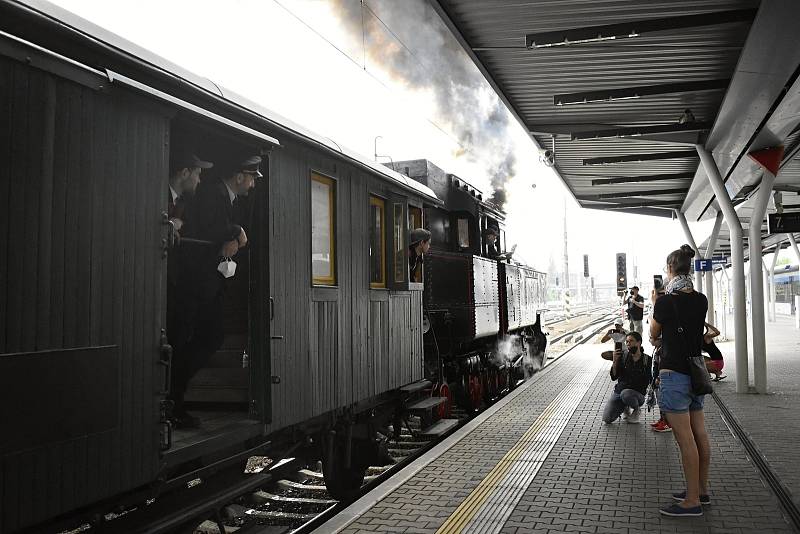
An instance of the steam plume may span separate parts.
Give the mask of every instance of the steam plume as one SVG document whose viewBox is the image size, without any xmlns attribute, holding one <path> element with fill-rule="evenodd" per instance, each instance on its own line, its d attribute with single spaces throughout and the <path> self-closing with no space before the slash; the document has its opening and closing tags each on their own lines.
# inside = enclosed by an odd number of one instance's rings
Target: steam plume
<svg viewBox="0 0 800 534">
<path fill-rule="evenodd" d="M 436 103 L 435 122 L 450 130 L 463 147 L 455 154 L 485 165 L 493 191 L 491 200 L 501 207 L 505 201 L 505 185 L 514 174 L 516 161 L 508 131 L 510 123 L 509 113 L 435 12 L 425 0 L 327 0 L 352 41 L 352 47 L 362 49 L 365 68 L 375 75 L 379 71 L 389 77 L 391 81 L 412 90 L 428 90 L 435 96 Z"/>
</svg>

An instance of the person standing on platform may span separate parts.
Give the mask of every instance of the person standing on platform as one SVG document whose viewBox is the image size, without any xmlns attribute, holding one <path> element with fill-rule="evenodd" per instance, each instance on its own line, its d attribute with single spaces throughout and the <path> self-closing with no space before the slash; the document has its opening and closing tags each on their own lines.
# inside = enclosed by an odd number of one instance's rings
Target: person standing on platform
<svg viewBox="0 0 800 534">
<path fill-rule="evenodd" d="M 409 280 L 412 282 L 422 282 L 422 267 L 424 260 L 424 256 L 430 248 L 431 232 L 423 228 L 415 228 L 409 234 Z"/>
<path fill-rule="evenodd" d="M 650 357 L 642 352 L 641 347 L 642 339 L 640 333 L 632 332 L 626 336 L 625 341 L 628 350 L 624 356 L 622 350 L 615 349 L 610 373 L 611 379 L 616 381 L 613 393 L 606 403 L 602 418 L 604 423 L 610 424 L 617 420 L 621 415 L 630 423 L 636 424 L 640 422 L 640 410 L 645 401 L 645 394 L 652 378 Z"/>
<path fill-rule="evenodd" d="M 722 354 L 714 342 L 714 338 L 720 335 L 719 330 L 709 323 L 705 323 L 706 331 L 703 337 L 702 351 L 706 353 L 709 357 L 705 358 L 706 367 L 710 374 L 715 375 L 714 381 L 719 381 L 725 378 L 722 372 L 724 365 L 724 359 Z"/>
<path fill-rule="evenodd" d="M 639 294 L 639 286 L 634 286 L 630 288 L 630 294 L 626 300 L 627 308 L 627 312 L 630 323 L 629 331 L 634 331 L 641 334 L 643 331 L 643 327 L 642 323 L 643 319 L 644 303 L 644 297 Z"/>
<path fill-rule="evenodd" d="M 704 395 L 695 395 L 692 390 L 689 357 L 700 355 L 708 303 L 704 295 L 694 291 L 692 278 L 689 274 L 694 251 L 689 245 L 684 245 L 667 256 L 666 267 L 667 275 L 666 294 L 659 297 L 654 291 L 651 298 L 655 307 L 650 324 L 650 339 L 652 343 L 661 336 L 662 348 L 659 376 L 660 382 L 660 393 L 659 406 L 671 427 L 680 451 L 686 486 L 685 491 L 671 495 L 678 502 L 659 510 L 662 515 L 681 517 L 703 516 L 702 504 L 710 504 L 707 485 L 710 460 L 710 446 L 703 413 Z"/>
<path fill-rule="evenodd" d="M 184 227 L 184 236 L 196 241 L 184 244 L 186 273 L 179 278 L 178 296 L 180 312 L 171 329 L 170 342 L 173 346 L 170 397 L 173 402 L 172 421 L 177 428 L 190 428 L 199 426 L 199 420 L 187 412 L 184 405 L 184 397 L 189 381 L 221 346 L 224 340 L 223 318 L 225 277 L 219 269 L 222 260 L 234 257 L 247 243 L 246 230 L 234 221 L 234 202 L 238 196 L 246 196 L 255 184 L 255 179 L 263 175 L 259 171 L 261 157 L 253 156 L 229 168 L 224 179 L 202 180 L 188 210 L 188 217 Z"/>
</svg>

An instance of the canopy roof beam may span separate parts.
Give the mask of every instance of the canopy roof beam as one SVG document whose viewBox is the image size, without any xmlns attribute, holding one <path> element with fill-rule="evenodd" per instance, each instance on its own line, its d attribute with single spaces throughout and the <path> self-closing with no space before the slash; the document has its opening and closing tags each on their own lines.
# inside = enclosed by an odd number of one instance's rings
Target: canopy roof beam
<svg viewBox="0 0 800 534">
<path fill-rule="evenodd" d="M 583 166 L 594 165 L 600 165 L 621 163 L 634 162 L 639 162 L 670 159 L 697 158 L 697 153 L 692 150 L 686 150 L 682 151 L 678 151 L 654 153 L 649 153 L 615 156 L 584 159 Z"/>
<path fill-rule="evenodd" d="M 730 79 L 714 79 L 698 81 L 639 86 L 625 88 L 609 89 L 553 95 L 553 104 L 557 106 L 607 102 L 621 100 L 636 99 L 647 96 L 670 94 L 692 93 L 727 89 Z"/>
<path fill-rule="evenodd" d="M 635 137 L 652 134 L 678 133 L 689 132 L 706 131 L 711 128 L 712 123 L 705 121 L 636 126 L 580 132 L 571 134 L 571 140 L 584 140 L 625 137 Z"/>
<path fill-rule="evenodd" d="M 694 178 L 695 174 L 694 172 L 687 172 L 683 173 L 675 173 L 648 175 L 637 176 L 594 179 L 592 181 L 592 186 L 599 185 L 624 184 L 631 183 L 652 182 L 668 180 L 690 180 Z"/>
<path fill-rule="evenodd" d="M 686 194 L 689 190 L 688 186 L 684 188 L 675 188 L 656 190 L 640 190 L 623 192 L 609 193 L 587 196 L 579 196 L 579 200 L 586 200 L 588 201 L 595 200 L 636 197 L 645 197 L 665 195 Z"/>
<path fill-rule="evenodd" d="M 712 12 L 694 15 L 688 15 L 631 21 L 621 23 L 527 34 L 525 38 L 526 48 L 531 49 L 547 48 L 638 37 L 642 34 L 647 33 L 698 27 L 716 25 L 734 22 L 751 22 L 756 15 L 757 9 L 742 9 L 735 10 Z"/>
</svg>

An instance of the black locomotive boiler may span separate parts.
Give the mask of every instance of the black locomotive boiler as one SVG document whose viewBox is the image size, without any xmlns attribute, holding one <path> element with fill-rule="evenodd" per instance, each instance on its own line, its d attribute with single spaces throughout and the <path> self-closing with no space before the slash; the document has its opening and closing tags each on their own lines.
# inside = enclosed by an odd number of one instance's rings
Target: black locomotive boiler
<svg viewBox="0 0 800 534">
<path fill-rule="evenodd" d="M 482 193 L 458 176 L 447 173 L 426 159 L 393 163 L 393 168 L 429 187 L 444 201 L 444 206 L 428 206 L 425 211 L 426 225 L 432 233 L 431 250 L 425 261 L 425 281 L 424 302 L 426 323 L 425 344 L 426 370 L 437 394 L 460 403 L 468 409 L 476 410 L 511 388 L 518 382 L 542 366 L 546 347 L 546 338 L 542 331 L 542 316 L 545 310 L 546 274 L 513 260 L 513 253 L 508 253 L 504 227 L 505 216 L 498 206 L 484 199 Z M 491 243 L 485 238 L 490 227 L 497 231 L 497 243 Z M 490 252 L 493 248 L 495 252 L 507 252 L 498 258 Z M 447 407 L 442 407 L 441 414 L 447 416 Z"/>
</svg>

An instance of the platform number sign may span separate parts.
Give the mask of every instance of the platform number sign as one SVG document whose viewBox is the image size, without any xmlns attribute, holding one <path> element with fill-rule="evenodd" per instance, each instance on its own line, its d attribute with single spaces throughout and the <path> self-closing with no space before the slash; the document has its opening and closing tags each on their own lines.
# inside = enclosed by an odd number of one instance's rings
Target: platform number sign
<svg viewBox="0 0 800 534">
<path fill-rule="evenodd" d="M 783 213 L 772 213 L 768 214 L 768 230 L 769 234 L 788 233 L 792 233 L 800 231 L 800 212 L 785 212 Z"/>
<path fill-rule="evenodd" d="M 618 291 L 623 291 L 627 290 L 627 276 L 626 253 L 616 253 L 616 283 Z"/>
<path fill-rule="evenodd" d="M 589 260 L 588 255 L 584 254 L 583 257 L 584 274 L 584 278 L 589 278 Z"/>
</svg>

